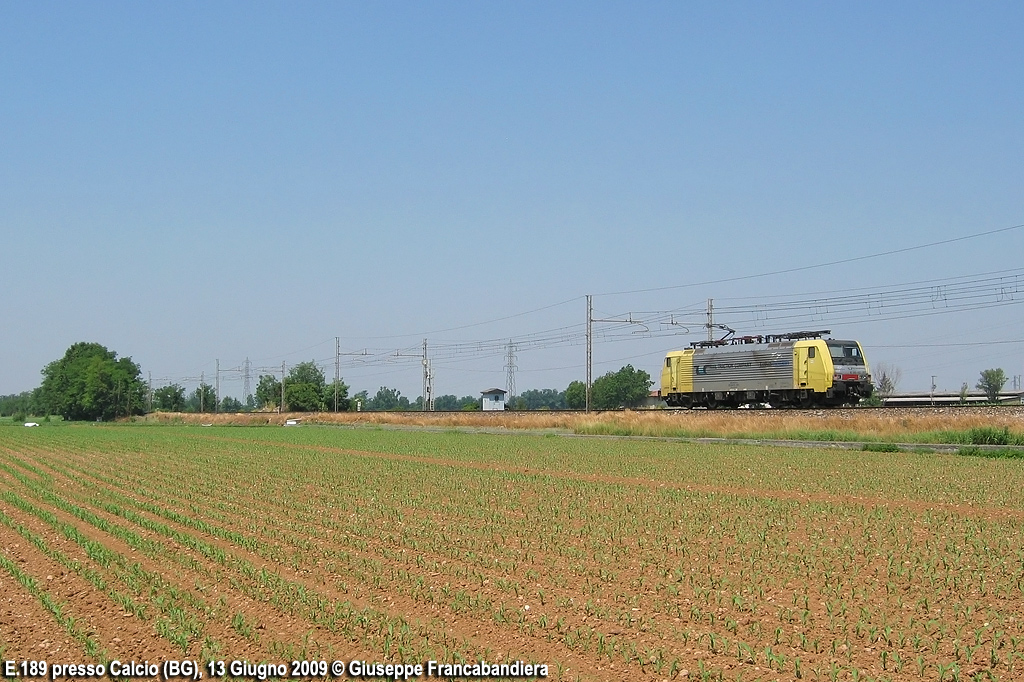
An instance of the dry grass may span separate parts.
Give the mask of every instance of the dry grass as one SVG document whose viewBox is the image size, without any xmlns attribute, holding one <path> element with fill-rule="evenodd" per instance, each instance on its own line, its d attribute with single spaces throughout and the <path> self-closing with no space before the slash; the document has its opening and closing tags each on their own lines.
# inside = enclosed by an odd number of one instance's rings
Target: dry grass
<svg viewBox="0 0 1024 682">
<path fill-rule="evenodd" d="M 804 411 L 774 410 L 726 411 L 667 411 L 659 410 L 589 413 L 548 411 L 484 413 L 480 412 L 440 413 L 409 412 L 397 413 L 374 412 L 314 413 L 184 414 L 156 413 L 143 418 L 146 422 L 230 425 L 281 425 L 288 419 L 299 419 L 306 423 L 327 424 L 429 426 L 436 427 L 499 428 L 514 430 L 564 430 L 580 433 L 657 436 L 696 436 L 802 438 L 807 439 L 917 441 L 921 435 L 969 431 L 973 429 L 1007 429 L 1010 434 L 1024 438 L 1024 407 L 999 407 L 888 409 L 859 409 Z"/>
<path fill-rule="evenodd" d="M 597 418 L 606 427 L 618 427 L 639 435 L 667 435 L 679 431 L 720 436 L 748 436 L 818 434 L 830 432 L 838 434 L 857 434 L 883 439 L 894 439 L 911 434 L 948 431 L 964 431 L 981 428 L 1007 428 L 1013 433 L 1024 433 L 1024 420 L 1021 409 L 1005 408 L 978 409 L 923 408 L 913 409 L 788 411 L 784 410 L 653 412 L 627 412 L 602 415 Z"/>
</svg>

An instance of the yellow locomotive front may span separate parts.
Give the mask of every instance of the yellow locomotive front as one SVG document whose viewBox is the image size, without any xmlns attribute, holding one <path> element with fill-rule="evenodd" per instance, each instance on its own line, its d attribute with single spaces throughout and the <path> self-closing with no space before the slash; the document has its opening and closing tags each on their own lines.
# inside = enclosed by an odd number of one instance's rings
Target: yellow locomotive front
<svg viewBox="0 0 1024 682">
<path fill-rule="evenodd" d="M 872 377 L 862 348 L 857 341 L 849 341 L 826 339 L 825 343 L 827 347 L 832 365 L 832 378 L 831 393 L 834 401 L 839 398 L 839 404 L 856 404 L 860 399 L 870 397 L 873 391 Z"/>
</svg>

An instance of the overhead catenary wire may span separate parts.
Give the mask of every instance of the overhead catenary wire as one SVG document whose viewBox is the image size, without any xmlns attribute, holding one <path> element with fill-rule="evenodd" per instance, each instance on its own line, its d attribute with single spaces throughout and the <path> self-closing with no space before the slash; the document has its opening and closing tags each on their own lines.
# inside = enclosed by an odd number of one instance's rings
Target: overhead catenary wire
<svg viewBox="0 0 1024 682">
<path fill-rule="evenodd" d="M 1024 228 L 1024 224 L 1018 224 L 948 239 L 896 249 L 809 265 L 782 269 L 755 274 L 730 277 L 704 281 L 623 291 L 606 292 L 597 295 L 604 296 L 625 295 L 690 288 L 733 282 L 744 281 L 766 277 L 806 271 L 906 253 L 1017 230 Z"/>
</svg>

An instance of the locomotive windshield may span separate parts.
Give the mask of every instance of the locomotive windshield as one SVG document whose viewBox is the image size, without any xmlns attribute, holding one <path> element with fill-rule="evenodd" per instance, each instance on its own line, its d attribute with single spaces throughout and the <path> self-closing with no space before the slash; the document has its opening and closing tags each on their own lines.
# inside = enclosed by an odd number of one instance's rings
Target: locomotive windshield
<svg viewBox="0 0 1024 682">
<path fill-rule="evenodd" d="M 827 343 L 834 365 L 864 365 L 865 363 L 859 347 L 856 343 L 852 342 L 836 341 L 828 341 Z"/>
</svg>

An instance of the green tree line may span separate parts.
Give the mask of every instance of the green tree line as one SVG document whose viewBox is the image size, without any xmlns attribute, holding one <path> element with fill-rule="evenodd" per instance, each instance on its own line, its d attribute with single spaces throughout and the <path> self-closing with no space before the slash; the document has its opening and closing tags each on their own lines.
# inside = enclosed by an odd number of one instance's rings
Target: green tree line
<svg viewBox="0 0 1024 682">
<path fill-rule="evenodd" d="M 213 386 L 204 382 L 190 392 L 178 383 L 158 387 L 149 394 L 138 365 L 129 357 L 123 357 L 99 344 L 82 342 L 70 346 L 63 357 L 43 367 L 41 384 L 36 390 L 0 397 L 0 416 L 19 417 L 30 414 L 56 414 L 67 420 L 108 420 L 141 414 L 150 409 L 175 412 L 233 412 L 282 408 L 286 411 L 307 412 L 362 410 L 369 411 L 422 410 L 423 397 L 411 400 L 396 389 L 382 386 L 371 396 L 366 390 L 349 396 L 350 387 L 342 380 L 328 382 L 315 361 L 297 363 L 285 376 L 283 395 L 280 380 L 274 375 L 259 375 L 255 393 L 243 402 L 231 396 L 218 397 Z M 610 372 L 595 381 L 592 388 L 592 406 L 597 410 L 636 406 L 646 397 L 651 381 L 647 373 L 628 365 L 616 372 Z M 585 392 L 582 382 L 574 381 L 565 389 L 528 389 L 511 399 L 508 408 L 518 410 L 580 409 L 585 405 Z M 441 395 L 433 401 L 436 410 L 480 410 L 480 396 Z"/>
<path fill-rule="evenodd" d="M 32 391 L 0 396 L 0 417 L 22 418 L 28 415 L 59 415 L 66 420 L 110 420 L 144 413 L 152 405 L 152 409 L 179 412 L 233 412 L 284 408 L 294 412 L 420 410 L 424 404 L 422 396 L 411 400 L 396 390 L 382 385 L 372 397 L 366 390 L 349 396 L 350 387 L 342 380 L 328 382 L 319 366 L 313 361 L 298 363 L 286 374 L 282 401 L 281 381 L 274 375 L 260 375 L 254 396 L 248 396 L 244 403 L 231 396 L 218 398 L 214 387 L 204 382 L 190 393 L 177 383 L 156 388 L 150 397 L 138 365 L 129 357 L 122 357 L 98 343 L 80 342 L 69 347 L 63 356 L 42 368 L 42 384 Z M 591 407 L 598 410 L 637 407 L 645 400 L 653 383 L 648 372 L 627 365 L 596 379 L 591 388 Z M 528 389 L 510 399 L 507 409 L 520 410 L 582 409 L 587 402 L 584 382 L 573 381 L 564 389 Z M 1006 372 L 999 368 L 982 370 L 977 386 L 994 402 L 1007 382 Z M 441 395 L 434 400 L 436 410 L 477 410 L 481 408 L 480 396 Z M 898 372 L 893 377 L 890 381 L 893 388 L 898 380 Z"/>
</svg>

